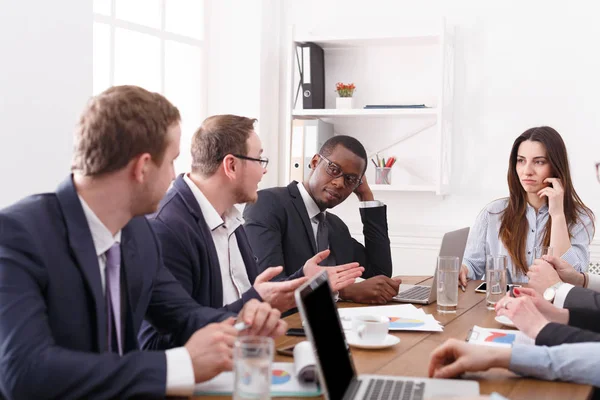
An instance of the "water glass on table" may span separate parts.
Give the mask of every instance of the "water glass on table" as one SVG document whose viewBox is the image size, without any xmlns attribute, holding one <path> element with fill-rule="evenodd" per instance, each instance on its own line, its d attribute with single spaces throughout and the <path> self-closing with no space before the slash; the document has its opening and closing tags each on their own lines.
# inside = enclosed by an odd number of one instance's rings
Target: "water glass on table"
<svg viewBox="0 0 600 400">
<path fill-rule="evenodd" d="M 455 313 L 457 309 L 458 297 L 458 287 L 459 265 L 459 261 L 458 257 L 446 256 L 439 256 L 437 260 L 437 311 L 441 313 Z"/>
<path fill-rule="evenodd" d="M 507 258 L 505 255 L 497 256 L 488 255 L 486 259 L 486 307 L 490 310 L 495 310 L 495 304 L 506 294 L 507 282 Z"/>
<path fill-rule="evenodd" d="M 267 400 L 271 398 L 271 392 L 272 368 L 274 349 L 274 342 L 272 338 L 259 336 L 239 336 L 234 343 L 233 359 L 234 363 L 234 381 L 233 400 L 246 400 L 250 399 Z"/>
</svg>

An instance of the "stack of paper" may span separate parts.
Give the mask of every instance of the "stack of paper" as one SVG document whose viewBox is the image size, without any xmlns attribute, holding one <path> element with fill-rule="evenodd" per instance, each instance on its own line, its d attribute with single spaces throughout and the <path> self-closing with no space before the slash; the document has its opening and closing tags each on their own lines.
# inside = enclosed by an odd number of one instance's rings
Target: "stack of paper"
<svg viewBox="0 0 600 400">
<path fill-rule="evenodd" d="M 369 315 L 384 316 L 390 319 L 389 331 L 430 331 L 439 332 L 443 331 L 442 325 L 430 314 L 426 314 L 422 309 L 418 308 L 411 304 L 404 304 L 402 305 L 395 305 L 352 308 L 339 308 L 338 310 L 344 330 L 348 330 L 352 329 L 352 317 L 360 315 Z"/>
<path fill-rule="evenodd" d="M 299 382 L 295 373 L 294 363 L 287 363 L 273 362 L 272 369 L 271 397 L 294 397 L 296 396 L 305 397 L 321 396 L 321 392 L 316 382 L 306 383 Z M 195 385 L 194 395 L 232 395 L 234 378 L 233 372 L 223 372 L 214 378 L 206 382 Z"/>
<path fill-rule="evenodd" d="M 519 331 L 515 330 L 508 330 L 489 328 L 485 328 L 475 325 L 469 333 L 467 341 L 471 343 L 499 347 L 511 347 L 514 343 L 530 345 L 534 345 L 535 341 Z"/>
</svg>

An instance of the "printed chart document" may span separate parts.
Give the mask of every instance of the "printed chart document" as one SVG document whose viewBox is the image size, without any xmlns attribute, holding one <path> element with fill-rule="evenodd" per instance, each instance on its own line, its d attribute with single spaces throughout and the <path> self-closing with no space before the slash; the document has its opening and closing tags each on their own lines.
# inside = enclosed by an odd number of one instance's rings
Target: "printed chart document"
<svg viewBox="0 0 600 400">
<path fill-rule="evenodd" d="M 316 363 L 310 342 L 304 341 L 295 346 L 294 351 L 294 363 L 280 362 L 274 362 L 272 366 L 271 397 L 307 397 L 320 396 L 322 393 L 316 381 Z M 223 372 L 214 378 L 206 382 L 195 385 L 194 395 L 232 395 L 233 390 L 234 376 L 234 372 Z"/>
<path fill-rule="evenodd" d="M 427 314 L 420 308 L 418 308 L 411 304 L 404 304 L 400 305 L 393 305 L 351 308 L 340 308 L 338 311 L 344 330 L 352 330 L 352 317 L 360 315 L 365 315 L 384 316 L 390 319 L 389 331 L 430 331 L 439 332 L 443 331 L 443 327 L 431 314 Z"/>
<path fill-rule="evenodd" d="M 510 347 L 514 344 L 535 345 L 535 341 L 518 330 L 509 330 L 490 328 L 485 328 L 475 325 L 468 335 L 467 342 L 481 345 L 485 345 L 499 347 Z"/>
</svg>

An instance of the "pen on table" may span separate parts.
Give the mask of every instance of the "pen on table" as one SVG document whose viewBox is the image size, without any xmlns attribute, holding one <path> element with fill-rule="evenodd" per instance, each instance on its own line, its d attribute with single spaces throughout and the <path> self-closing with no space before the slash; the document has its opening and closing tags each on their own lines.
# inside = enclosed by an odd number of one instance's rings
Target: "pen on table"
<svg viewBox="0 0 600 400">
<path fill-rule="evenodd" d="M 463 292 L 466 292 L 466 289 L 464 285 L 460 284 L 459 285 L 459 286 Z"/>
</svg>

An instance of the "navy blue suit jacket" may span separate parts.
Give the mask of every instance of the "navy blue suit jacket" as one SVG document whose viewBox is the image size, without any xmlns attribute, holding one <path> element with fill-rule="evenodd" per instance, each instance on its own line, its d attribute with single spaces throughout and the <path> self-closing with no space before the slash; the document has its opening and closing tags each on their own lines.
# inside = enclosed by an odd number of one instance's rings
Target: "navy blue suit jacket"
<svg viewBox="0 0 600 400">
<path fill-rule="evenodd" d="M 258 199 L 256 203 L 247 205 L 244 211 L 245 227 L 252 248 L 258 257 L 261 271 L 270 266 L 284 265 L 284 270 L 279 278 L 295 278 L 303 276 L 303 264 L 317 253 L 317 247 L 310 220 L 296 181 L 292 181 L 288 186 L 265 189 L 258 192 Z M 328 240 L 330 249 L 338 265 L 354 262 L 366 267 L 362 277 L 367 278 L 379 275 L 391 276 L 392 272 L 391 250 L 387 224 L 386 206 L 359 209 L 363 224 L 364 246 L 352 237 L 346 224 L 338 217 L 330 212 L 325 213 L 329 228 Z"/>
<path fill-rule="evenodd" d="M 223 295 L 221 269 L 211 232 L 205 220 L 198 202 L 188 185 L 180 174 L 161 203 L 157 212 L 148 217 L 151 224 L 161 244 L 163 261 L 165 265 L 180 282 L 185 290 L 201 305 L 218 308 L 237 313 L 241 310 L 245 302 L 253 298 L 262 300 L 254 288 L 250 288 L 247 292 L 243 293 L 242 298 L 230 304 L 223 306 Z M 258 273 L 258 267 L 244 230 L 241 225 L 235 232 L 237 241 L 246 269 L 250 283 L 253 284 Z M 165 349 L 175 346 L 170 335 L 161 335 L 147 323 L 143 325 L 140 335 L 140 343 L 144 349 Z"/>
<path fill-rule="evenodd" d="M 135 217 L 123 228 L 121 245 L 123 285 L 122 290 L 124 356 L 107 352 L 107 334 L 105 302 L 97 256 L 90 230 L 71 177 L 59 186 L 56 192 L 31 196 L 0 212 L 0 390 L 6 399 L 34 399 L 57 398 L 66 399 L 163 398 L 166 390 L 166 358 L 164 352 L 143 352 L 138 350 L 137 335 L 144 317 L 161 331 L 171 332 L 178 343 L 182 344 L 198 329 L 209 323 L 227 317 L 225 312 L 201 307 L 191 299 L 162 263 L 157 239 L 145 217 Z"/>
</svg>

